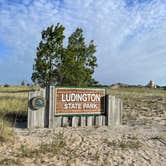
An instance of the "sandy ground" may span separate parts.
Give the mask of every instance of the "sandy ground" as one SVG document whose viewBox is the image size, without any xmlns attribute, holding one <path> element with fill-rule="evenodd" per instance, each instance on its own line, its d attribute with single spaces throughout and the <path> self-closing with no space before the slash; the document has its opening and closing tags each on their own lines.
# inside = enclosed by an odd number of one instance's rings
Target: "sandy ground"
<svg viewBox="0 0 166 166">
<path fill-rule="evenodd" d="M 115 128 L 103 127 L 88 127 L 84 128 L 80 127 L 76 128 L 58 128 L 54 130 L 46 129 L 37 129 L 30 131 L 26 129 L 15 128 L 16 136 L 14 141 L 0 146 L 0 155 L 1 165 L 23 165 L 27 166 L 40 165 L 57 165 L 61 166 L 65 165 L 86 166 L 99 166 L 103 165 L 116 166 L 159 166 L 166 166 L 166 125 L 136 125 L 128 126 L 130 125 L 126 125 Z M 40 145 L 45 144 L 42 149 Z"/>
</svg>

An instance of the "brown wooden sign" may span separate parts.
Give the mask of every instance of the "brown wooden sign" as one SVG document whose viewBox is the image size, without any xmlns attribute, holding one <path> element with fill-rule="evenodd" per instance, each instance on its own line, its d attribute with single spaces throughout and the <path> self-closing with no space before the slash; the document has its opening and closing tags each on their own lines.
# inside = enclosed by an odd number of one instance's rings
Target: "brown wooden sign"
<svg viewBox="0 0 166 166">
<path fill-rule="evenodd" d="M 56 88 L 55 91 L 56 91 L 55 96 L 55 114 L 57 115 L 78 114 L 103 114 L 105 111 L 105 89 L 99 89 L 81 88 Z"/>
</svg>

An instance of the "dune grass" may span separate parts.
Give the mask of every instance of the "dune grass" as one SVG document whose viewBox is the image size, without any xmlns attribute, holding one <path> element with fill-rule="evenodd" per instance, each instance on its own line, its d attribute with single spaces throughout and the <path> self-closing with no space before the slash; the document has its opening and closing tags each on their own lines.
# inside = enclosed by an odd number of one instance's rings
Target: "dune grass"
<svg viewBox="0 0 166 166">
<path fill-rule="evenodd" d="M 166 98 L 166 90 L 162 89 L 153 89 L 140 87 L 132 88 L 134 87 L 130 87 L 126 88 L 112 89 L 108 88 L 107 90 L 107 94 L 108 93 L 112 95 L 118 96 L 122 98 L 128 97 L 132 98 L 137 97 L 137 98 L 152 97 L 162 97 Z"/>
<path fill-rule="evenodd" d="M 14 133 L 12 127 L 11 129 L 11 124 L 7 121 L 1 118 L 0 119 L 0 143 L 8 141 L 11 141 L 13 139 Z"/>
<path fill-rule="evenodd" d="M 28 91 L 31 91 L 37 89 L 37 87 L 33 87 L 17 86 L 12 86 L 6 87 L 0 86 L 0 142 L 4 142 L 12 139 L 13 137 L 13 131 L 12 126 L 14 126 L 16 121 L 16 120 L 21 121 L 26 121 L 27 117 L 28 101 Z"/>
<path fill-rule="evenodd" d="M 122 99 L 124 103 L 124 107 L 127 108 L 137 109 L 138 108 L 145 108 L 153 110 L 153 109 L 158 110 L 166 110 L 166 104 L 165 106 L 166 100 L 166 90 L 159 89 L 139 88 L 133 88 L 129 88 L 109 89 L 108 87 L 107 92 L 107 93 L 111 95 L 116 96 Z M 24 120 L 27 116 L 28 100 L 28 92 L 34 90 L 39 89 L 39 87 L 14 86 L 6 87 L 0 86 L 0 117 L 3 118 L 9 119 L 9 121 L 14 120 L 10 118 L 19 118 Z"/>
<path fill-rule="evenodd" d="M 125 124 L 129 122 L 129 120 L 135 120 L 133 121 L 140 120 L 138 121 L 142 120 L 146 123 L 150 123 L 153 121 L 150 119 L 155 118 L 165 119 L 164 118 L 165 115 L 166 117 L 166 90 L 162 89 L 152 89 L 140 87 L 130 87 L 126 88 L 112 89 L 107 89 L 107 93 L 113 96 L 116 96 L 122 99 L 123 101 L 124 110 L 123 113 L 123 124 Z"/>
<path fill-rule="evenodd" d="M 126 123 L 128 119 L 132 119 L 136 120 L 137 119 L 141 116 L 158 116 L 165 113 L 166 111 L 166 90 L 160 89 L 138 88 L 128 88 L 110 89 L 108 88 L 106 93 L 118 97 L 122 99 L 124 104 L 124 110 L 123 119 L 125 119 L 125 123 L 124 124 Z M 5 131 L 5 126 L 7 126 L 6 130 L 8 130 L 8 127 L 14 125 L 15 121 L 26 121 L 27 117 L 28 101 L 28 92 L 31 91 L 39 89 L 39 87 L 15 86 L 3 87 L 5 86 L 0 86 L 0 115 L 1 125 L 2 123 L 0 132 Z M 8 132 L 5 134 L 8 135 Z M 159 113 L 160 110 L 160 114 Z"/>
<path fill-rule="evenodd" d="M 27 103 L 28 99 L 28 91 L 34 90 L 38 88 L 36 87 L 32 87 L 16 86 L 13 86 L 9 87 L 0 87 L 0 117 L 3 118 L 9 118 L 13 116 L 22 116 L 22 117 L 26 116 L 27 112 L 27 107 L 28 107 Z"/>
<path fill-rule="evenodd" d="M 146 107 L 152 109 L 166 109 L 165 103 L 166 99 L 166 90 L 159 89 L 139 88 L 127 88 L 111 89 L 107 88 L 107 93 L 111 95 L 116 96 L 122 99 L 124 103 L 125 107 L 135 108 L 140 107 Z M 22 118 L 27 116 L 28 100 L 28 92 L 34 90 L 39 89 L 39 87 L 35 87 L 17 86 L 4 87 L 0 86 L 0 117 L 3 118 L 5 117 L 10 119 L 10 117 L 16 116 L 20 117 L 21 116 Z"/>
</svg>

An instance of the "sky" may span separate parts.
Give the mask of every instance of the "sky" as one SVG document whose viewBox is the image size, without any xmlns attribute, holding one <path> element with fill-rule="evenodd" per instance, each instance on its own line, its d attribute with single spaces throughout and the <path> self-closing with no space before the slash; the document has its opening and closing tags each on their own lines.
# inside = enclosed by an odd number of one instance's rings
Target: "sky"
<svg viewBox="0 0 166 166">
<path fill-rule="evenodd" d="M 27 83 L 31 82 L 32 67 L 34 63 L 34 59 L 36 55 L 36 49 L 41 39 L 41 31 L 51 25 L 59 23 L 64 25 L 66 29 L 65 28 L 66 43 L 68 37 L 77 27 L 81 27 L 83 29 L 85 38 L 87 44 L 92 38 L 97 47 L 97 51 L 96 54 L 98 66 L 95 71 L 94 78 L 101 83 L 110 85 L 119 82 L 138 85 L 139 84 L 143 85 L 147 84 L 152 79 L 157 85 L 166 85 L 166 0 L 0 0 L 0 84 L 20 84 L 23 79 Z"/>
</svg>

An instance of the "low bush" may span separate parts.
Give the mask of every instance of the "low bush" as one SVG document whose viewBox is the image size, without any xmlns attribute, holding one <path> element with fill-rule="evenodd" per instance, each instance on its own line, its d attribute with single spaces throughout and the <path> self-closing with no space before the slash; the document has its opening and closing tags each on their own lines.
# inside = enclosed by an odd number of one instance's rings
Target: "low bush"
<svg viewBox="0 0 166 166">
<path fill-rule="evenodd" d="M 9 84 L 5 84 L 4 87 L 10 87 L 10 85 Z"/>
</svg>

